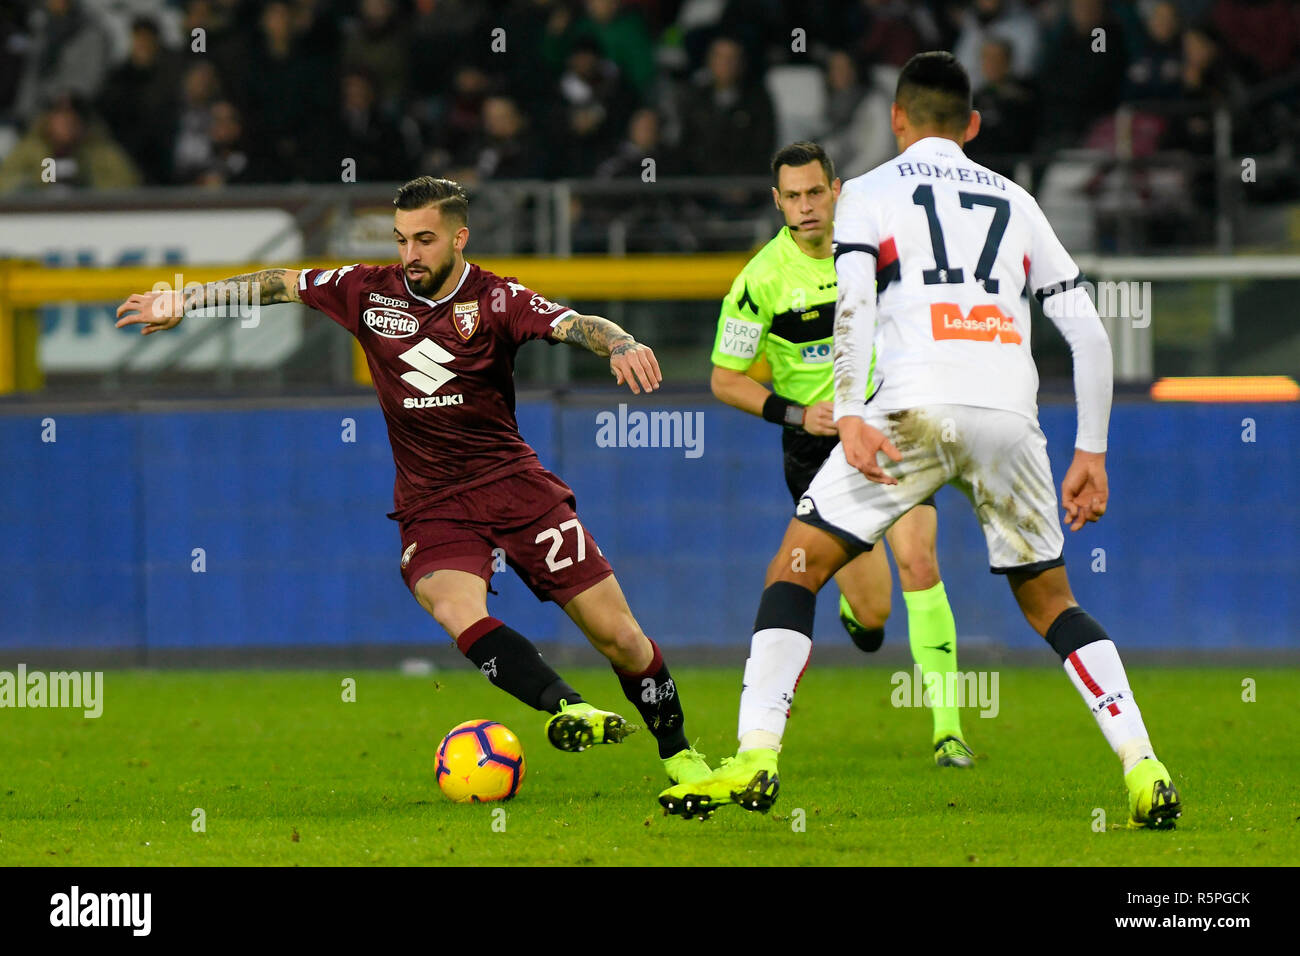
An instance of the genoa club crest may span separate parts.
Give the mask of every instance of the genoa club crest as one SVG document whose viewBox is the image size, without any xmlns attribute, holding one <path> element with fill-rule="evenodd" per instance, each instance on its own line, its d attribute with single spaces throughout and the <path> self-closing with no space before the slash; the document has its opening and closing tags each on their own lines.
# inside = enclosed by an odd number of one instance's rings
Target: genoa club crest
<svg viewBox="0 0 1300 956">
<path fill-rule="evenodd" d="M 479 323 L 479 304 L 477 300 L 454 303 L 453 314 L 453 324 L 457 332 L 463 340 L 468 340 L 477 328 Z"/>
</svg>

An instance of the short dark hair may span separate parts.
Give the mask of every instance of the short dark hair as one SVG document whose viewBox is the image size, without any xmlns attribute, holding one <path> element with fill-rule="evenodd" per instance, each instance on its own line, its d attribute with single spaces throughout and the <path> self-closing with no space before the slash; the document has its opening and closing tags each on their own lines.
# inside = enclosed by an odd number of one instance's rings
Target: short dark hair
<svg viewBox="0 0 1300 956">
<path fill-rule="evenodd" d="M 782 166 L 800 167 L 813 162 L 820 162 L 829 184 L 834 182 L 835 174 L 833 162 L 819 144 L 809 141 L 799 141 L 783 147 L 777 151 L 772 160 L 771 165 L 774 186 L 779 186 L 779 171 Z"/>
<path fill-rule="evenodd" d="M 406 211 L 436 206 L 444 217 L 452 217 L 464 224 L 468 224 L 468 196 L 463 186 L 456 181 L 425 175 L 409 181 L 400 187 L 393 202 L 397 209 Z"/>
<path fill-rule="evenodd" d="M 970 79 L 965 69 L 951 53 L 944 51 L 931 51 L 914 55 L 904 66 L 898 79 L 895 100 L 914 125 L 952 132 L 964 131 L 970 120 L 972 108 Z"/>
</svg>

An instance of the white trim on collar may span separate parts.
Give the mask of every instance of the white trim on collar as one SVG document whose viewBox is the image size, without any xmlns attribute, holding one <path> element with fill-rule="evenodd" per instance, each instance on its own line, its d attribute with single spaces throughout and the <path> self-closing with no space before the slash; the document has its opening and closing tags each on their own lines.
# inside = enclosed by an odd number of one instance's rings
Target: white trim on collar
<svg viewBox="0 0 1300 956">
<path fill-rule="evenodd" d="M 915 151 L 929 151 L 950 156 L 965 155 L 963 150 L 952 140 L 944 137 L 934 136 L 928 136 L 916 141 L 903 152 L 908 153 Z"/>
<path fill-rule="evenodd" d="M 404 266 L 402 272 L 404 285 L 407 291 L 411 296 L 432 307 L 436 307 L 447 302 L 458 293 L 465 281 L 470 270 L 470 263 L 466 260 L 464 269 L 458 282 L 454 289 L 444 297 L 435 301 L 419 295 L 413 292 L 410 287 L 405 273 Z"/>
</svg>

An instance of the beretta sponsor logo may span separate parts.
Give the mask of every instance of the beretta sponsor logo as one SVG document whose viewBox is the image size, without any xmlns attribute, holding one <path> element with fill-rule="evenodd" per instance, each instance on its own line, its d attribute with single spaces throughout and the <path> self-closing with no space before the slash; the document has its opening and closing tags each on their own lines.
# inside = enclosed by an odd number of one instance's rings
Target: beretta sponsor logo
<svg viewBox="0 0 1300 956">
<path fill-rule="evenodd" d="M 372 308 L 366 310 L 363 315 L 365 324 L 378 334 L 391 338 L 403 338 L 411 335 L 418 331 L 419 325 L 418 321 L 409 314 L 392 308 Z"/>
</svg>

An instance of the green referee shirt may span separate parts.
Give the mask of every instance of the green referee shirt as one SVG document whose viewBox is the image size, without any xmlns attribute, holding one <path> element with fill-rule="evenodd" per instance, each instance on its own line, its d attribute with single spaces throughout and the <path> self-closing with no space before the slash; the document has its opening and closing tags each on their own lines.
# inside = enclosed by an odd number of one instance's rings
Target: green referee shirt
<svg viewBox="0 0 1300 956">
<path fill-rule="evenodd" d="M 762 356 L 771 366 L 773 390 L 778 396 L 805 406 L 834 398 L 832 351 L 837 282 L 833 258 L 815 259 L 803 253 L 785 227 L 744 266 L 722 303 L 712 357 L 713 365 L 742 372 Z M 874 384 L 869 379 L 868 395 Z"/>
</svg>

